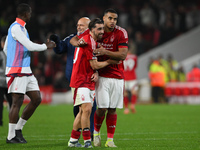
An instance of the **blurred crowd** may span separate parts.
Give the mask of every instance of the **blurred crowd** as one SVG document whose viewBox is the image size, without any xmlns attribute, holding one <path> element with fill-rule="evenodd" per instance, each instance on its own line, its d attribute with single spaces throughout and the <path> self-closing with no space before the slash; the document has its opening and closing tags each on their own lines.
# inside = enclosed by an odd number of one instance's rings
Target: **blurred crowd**
<svg viewBox="0 0 200 150">
<path fill-rule="evenodd" d="M 7 34 L 8 27 L 15 19 L 16 4 L 23 2 L 28 3 L 32 8 L 32 17 L 29 23 L 27 23 L 26 28 L 28 29 L 31 40 L 35 42 L 42 43 L 53 33 L 56 33 L 62 39 L 71 34 L 76 32 L 76 23 L 79 18 L 85 16 L 89 17 L 91 19 L 98 17 L 102 18 L 104 10 L 113 7 L 119 14 L 118 25 L 126 29 L 129 35 L 129 47 L 134 50 L 134 52 L 138 57 L 154 47 L 164 43 L 173 38 L 195 27 L 200 24 L 200 1 L 196 0 L 152 0 L 90 0 L 86 1 L 80 0 L 66 0 L 68 1 L 60 0 L 53 1 L 43 0 L 14 0 L 16 1 L 8 0 L 4 1 L 0 0 L 0 37 Z M 66 60 L 66 55 L 57 55 L 52 51 L 46 51 L 41 53 L 36 52 L 32 53 L 32 69 L 40 85 L 44 85 L 53 84 L 56 89 L 65 89 L 69 88 L 64 76 L 64 72 Z"/>
<path fill-rule="evenodd" d="M 167 83 L 172 82 L 200 82 L 200 65 L 194 63 L 189 72 L 185 72 L 183 66 L 179 64 L 178 63 L 173 57 L 173 55 L 169 54 L 168 55 L 166 59 L 160 54 L 157 58 L 150 58 L 149 63 L 148 69 L 149 71 L 149 78 L 151 86 L 152 92 L 151 94 L 152 96 L 153 101 L 156 103 L 161 102 L 159 101 L 167 102 L 167 100 L 165 96 L 165 87 Z"/>
</svg>

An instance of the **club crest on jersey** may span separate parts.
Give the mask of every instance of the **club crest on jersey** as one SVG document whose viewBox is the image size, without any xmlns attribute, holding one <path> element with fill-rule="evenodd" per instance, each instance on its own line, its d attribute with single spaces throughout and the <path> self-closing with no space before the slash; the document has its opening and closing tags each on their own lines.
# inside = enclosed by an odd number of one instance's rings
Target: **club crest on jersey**
<svg viewBox="0 0 200 150">
<path fill-rule="evenodd" d="M 85 100 L 85 96 L 83 94 L 81 97 L 82 102 L 83 101 Z"/>
<path fill-rule="evenodd" d="M 108 39 L 106 37 L 103 41 L 103 43 L 108 43 Z"/>
<path fill-rule="evenodd" d="M 113 42 L 114 40 L 114 35 L 112 35 L 110 39 L 110 42 Z"/>
</svg>

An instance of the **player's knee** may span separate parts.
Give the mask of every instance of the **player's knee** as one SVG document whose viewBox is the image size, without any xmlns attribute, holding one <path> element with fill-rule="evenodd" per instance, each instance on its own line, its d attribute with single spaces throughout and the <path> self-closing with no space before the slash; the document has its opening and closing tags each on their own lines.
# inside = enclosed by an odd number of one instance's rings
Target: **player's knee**
<svg viewBox="0 0 200 150">
<path fill-rule="evenodd" d="M 91 113 L 91 108 L 89 107 L 87 107 L 82 110 L 83 113 L 88 115 L 89 117 Z"/>
<path fill-rule="evenodd" d="M 109 108 L 108 111 L 109 114 L 115 114 L 116 112 L 116 108 Z"/>
<path fill-rule="evenodd" d="M 107 110 L 107 108 L 98 108 L 98 115 L 100 116 L 104 116 Z"/>
<path fill-rule="evenodd" d="M 33 105 L 36 106 L 37 106 L 41 103 L 42 99 L 39 97 L 37 98 L 36 98 L 33 100 L 32 101 Z"/>
<path fill-rule="evenodd" d="M 13 101 L 12 102 L 12 107 L 20 107 L 22 104 L 24 99 L 24 95 L 15 95 L 13 96 L 12 97 Z"/>
</svg>

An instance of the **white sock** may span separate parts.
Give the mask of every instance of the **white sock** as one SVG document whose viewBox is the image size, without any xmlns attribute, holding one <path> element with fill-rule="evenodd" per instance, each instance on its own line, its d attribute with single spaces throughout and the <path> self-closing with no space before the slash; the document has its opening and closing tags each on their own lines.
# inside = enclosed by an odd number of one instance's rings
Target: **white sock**
<svg viewBox="0 0 200 150">
<path fill-rule="evenodd" d="M 107 141 L 113 141 L 113 138 L 107 138 Z"/>
<path fill-rule="evenodd" d="M 10 123 L 9 124 L 8 136 L 7 139 L 10 140 L 15 137 L 15 130 L 16 124 Z"/>
<path fill-rule="evenodd" d="M 89 140 L 84 140 L 84 144 L 85 143 L 88 141 L 92 142 L 91 141 L 91 139 L 87 139 Z"/>
<path fill-rule="evenodd" d="M 79 140 L 71 137 L 70 138 L 70 142 L 75 142 Z"/>
<path fill-rule="evenodd" d="M 95 129 L 93 132 L 93 134 L 99 134 L 99 131 L 98 133 Z"/>
<path fill-rule="evenodd" d="M 17 123 L 16 128 L 16 130 L 22 130 L 23 128 L 23 127 L 27 121 L 21 118 L 20 118 Z"/>
</svg>

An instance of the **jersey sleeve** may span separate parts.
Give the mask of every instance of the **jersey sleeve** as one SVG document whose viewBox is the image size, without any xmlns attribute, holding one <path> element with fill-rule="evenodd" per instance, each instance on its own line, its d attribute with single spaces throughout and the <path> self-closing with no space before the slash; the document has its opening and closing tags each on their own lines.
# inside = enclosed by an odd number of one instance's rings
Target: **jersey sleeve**
<svg viewBox="0 0 200 150">
<path fill-rule="evenodd" d="M 34 42 L 30 41 L 29 37 L 28 39 L 27 36 L 24 34 L 19 25 L 14 25 L 11 30 L 11 33 L 14 39 L 18 41 L 30 51 L 43 51 L 47 49 L 47 48 L 46 44 L 42 44 L 32 43 Z"/>
<path fill-rule="evenodd" d="M 128 35 L 126 30 L 125 29 L 121 29 L 121 31 L 119 33 L 119 39 L 118 48 L 128 48 Z"/>
<path fill-rule="evenodd" d="M 97 42 L 93 41 L 95 40 L 89 36 L 90 37 L 86 38 L 84 36 L 84 40 L 88 43 L 86 47 L 86 54 L 87 60 L 91 60 L 96 59 L 98 58 L 94 55 L 93 50 L 96 49 Z"/>
</svg>

